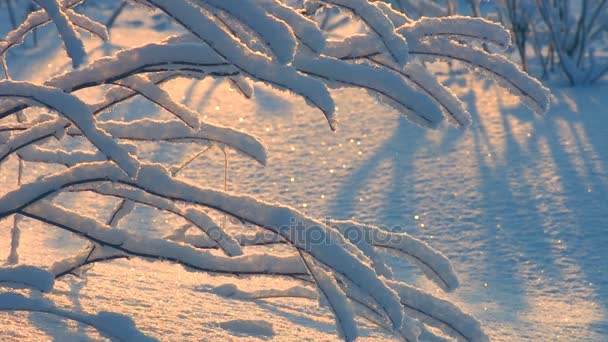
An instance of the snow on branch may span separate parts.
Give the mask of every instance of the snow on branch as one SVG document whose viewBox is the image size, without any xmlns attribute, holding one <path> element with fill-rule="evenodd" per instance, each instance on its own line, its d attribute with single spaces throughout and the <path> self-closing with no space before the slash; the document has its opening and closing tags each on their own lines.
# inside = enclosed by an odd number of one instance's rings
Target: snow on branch
<svg viewBox="0 0 608 342">
<path fill-rule="evenodd" d="M 509 33 L 502 25 L 479 17 L 450 16 L 446 17 L 430 18 L 424 17 L 416 21 L 410 22 L 398 28 L 397 31 L 410 39 L 409 37 L 415 38 L 416 41 L 420 41 L 425 38 L 442 37 L 463 39 L 467 41 L 477 41 L 494 44 L 504 50 L 510 45 L 511 38 Z"/>
<path fill-rule="evenodd" d="M 201 230 L 229 256 L 236 256 L 244 254 L 238 242 L 229 235 L 205 213 L 200 210 L 192 208 L 186 209 L 182 209 L 173 202 L 164 198 L 147 193 L 141 190 L 122 187 L 117 187 L 107 183 L 105 184 L 86 185 L 75 187 L 79 190 L 89 190 L 104 195 L 113 196 L 139 203 L 151 206 L 158 209 L 175 214 L 187 220 L 187 221 Z"/>
<path fill-rule="evenodd" d="M 60 35 L 64 42 L 67 53 L 72 60 L 73 67 L 76 68 L 83 64 L 86 58 L 86 54 L 83 43 L 80 39 L 79 35 L 67 14 L 65 12 L 57 0 L 33 0 L 46 11 L 50 18 L 55 24 Z"/>
<path fill-rule="evenodd" d="M 387 63 L 384 56 L 378 55 L 367 58 L 373 62 L 388 68 L 400 74 L 409 82 L 418 88 L 428 97 L 439 105 L 443 113 L 448 119 L 450 123 L 460 128 L 467 128 L 471 123 L 471 115 L 460 100 L 447 87 L 443 85 L 426 70 L 420 65 L 416 63 L 410 63 L 400 70 Z"/>
<path fill-rule="evenodd" d="M 395 293 L 382 282 L 368 263 L 355 254 L 357 248 L 349 242 L 337 231 L 289 207 L 260 201 L 248 196 L 231 194 L 215 190 L 201 188 L 189 183 L 172 178 L 165 169 L 158 165 L 143 164 L 135 180 L 127 177 L 112 163 L 89 163 L 71 168 L 61 173 L 46 177 L 36 182 L 23 185 L 18 189 L 8 193 L 0 200 L 0 218 L 16 212 L 22 212 L 26 215 L 33 215 L 28 210 L 36 202 L 53 193 L 72 185 L 110 180 L 172 199 L 200 205 L 218 210 L 276 233 L 280 235 L 299 249 L 304 249 L 313 257 L 358 285 L 387 312 L 395 328 L 400 327 L 403 316 Z M 37 217 L 42 220 L 47 219 L 51 213 L 37 212 Z M 105 244 L 117 249 L 123 242 Z M 311 243 L 319 239 L 327 243 Z M 303 240 L 296 237 L 303 236 Z"/>
<path fill-rule="evenodd" d="M 463 312 L 453 304 L 445 300 L 437 298 L 424 291 L 404 283 L 395 281 L 389 280 L 390 285 L 399 293 L 401 302 L 404 306 L 407 313 L 419 319 L 425 323 L 440 329 L 460 341 L 489 341 L 488 337 L 482 330 L 479 321 L 470 315 Z"/>
<path fill-rule="evenodd" d="M 288 297 L 297 298 L 318 299 L 318 292 L 314 291 L 307 287 L 301 286 L 296 286 L 283 290 L 269 289 L 265 289 L 251 292 L 247 292 L 240 289 L 235 285 L 229 283 L 214 288 L 212 293 L 228 298 L 247 300 L 278 298 Z"/>
<path fill-rule="evenodd" d="M 282 258 L 282 262 L 276 262 L 277 257 L 264 254 L 252 254 L 235 257 L 227 257 L 216 255 L 210 252 L 200 250 L 163 239 L 152 238 L 131 234 L 124 230 L 108 227 L 95 220 L 65 209 L 46 201 L 39 201 L 22 210 L 24 215 L 56 227 L 75 233 L 90 241 L 102 246 L 114 249 L 132 256 L 174 262 L 193 270 L 209 272 L 235 274 L 284 274 L 295 275 L 300 274 L 297 258 Z"/>
<path fill-rule="evenodd" d="M 57 120 L 42 122 L 30 127 L 21 125 L 16 126 L 16 133 L 12 133 L 7 141 L 0 145 L 0 163 L 13 153 L 25 147 L 38 142 L 43 141 L 54 136 L 59 136 L 63 135 L 63 130 L 69 123 L 67 120 L 59 119 Z M 13 128 L 11 124 L 7 129 L 12 130 Z"/>
<path fill-rule="evenodd" d="M 65 10 L 65 12 L 72 24 L 82 29 L 87 31 L 105 41 L 109 41 L 109 35 L 106 27 L 102 24 L 92 20 L 89 18 L 70 9 Z"/>
<path fill-rule="evenodd" d="M 412 20 L 403 12 L 393 9 L 393 4 L 381 1 L 376 1 L 375 4 L 391 21 L 396 28 L 404 25 Z"/>
<path fill-rule="evenodd" d="M 49 149 L 33 145 L 28 145 L 15 152 L 19 157 L 25 161 L 52 164 L 60 164 L 69 167 L 88 162 L 103 161 L 107 159 L 104 154 L 98 151 L 94 152 L 90 152 L 83 150 L 77 150 L 71 151 L 56 149 Z"/>
<path fill-rule="evenodd" d="M 338 335 L 346 341 L 355 341 L 358 336 L 358 330 L 354 318 L 354 314 L 349 300 L 330 273 L 319 266 L 315 264 L 313 260 L 307 260 L 308 256 L 301 252 L 299 252 L 309 272 L 323 296 L 327 301 L 335 317 Z M 398 327 L 402 326 L 400 321 Z"/>
<path fill-rule="evenodd" d="M 283 21 L 277 19 L 269 13 L 254 0 L 224 1 L 226 0 L 196 0 L 196 2 L 202 6 L 212 6 L 226 13 L 252 29 L 256 35 L 260 37 L 274 54 L 280 64 L 286 64 L 292 61 L 295 54 L 297 43 L 292 29 Z"/>
<path fill-rule="evenodd" d="M 50 267 L 50 271 L 54 276 L 55 279 L 63 277 L 69 274 L 77 275 L 77 272 L 87 266 L 95 263 L 109 261 L 119 259 L 125 259 L 129 258 L 128 254 L 109 247 L 105 247 L 95 244 L 91 244 L 91 246 L 72 256 L 55 262 Z"/>
<path fill-rule="evenodd" d="M 254 234 L 239 233 L 231 235 L 238 243 L 241 247 L 258 246 L 268 246 L 278 244 L 285 244 L 288 242 L 278 235 L 273 233 L 272 234 L 266 231 L 261 231 Z M 165 237 L 165 238 L 173 241 L 185 243 L 194 247 L 204 249 L 209 249 L 218 248 L 217 243 L 205 235 L 195 234 L 187 234 L 187 233 L 191 226 L 187 225 L 177 229 L 173 232 Z"/>
<path fill-rule="evenodd" d="M 149 0 L 148 1 L 166 13 L 199 38 L 204 41 L 222 57 L 244 73 L 263 82 L 296 92 L 323 111 L 331 127 L 335 130 L 334 105 L 332 98 L 323 83 L 298 73 L 291 67 L 286 65 L 280 66 L 273 63 L 267 58 L 255 53 L 245 46 L 234 40 L 229 34 L 216 24 L 193 5 L 185 1 Z"/>
<path fill-rule="evenodd" d="M 162 121 L 150 119 L 141 119 L 129 122 L 111 121 L 100 122 L 99 126 L 117 139 L 121 139 L 139 141 L 153 141 L 186 142 L 194 141 L 213 142 L 220 143 L 230 147 L 259 162 L 260 164 L 265 165 L 267 160 L 267 152 L 265 147 L 259 139 L 253 136 L 239 130 L 215 124 L 205 123 L 201 123 L 201 128 L 197 130 L 193 130 L 179 121 L 173 120 L 168 120 Z M 79 131 L 72 127 L 67 130 L 67 134 L 72 135 L 79 135 Z"/>
<path fill-rule="evenodd" d="M 398 74 L 386 68 L 378 68 L 364 62 L 353 64 L 338 59 L 327 57 L 310 57 L 300 54 L 294 61 L 294 66 L 300 71 L 312 76 L 322 78 L 330 82 L 335 82 L 345 85 L 368 89 L 373 92 L 380 95 L 383 100 L 396 108 L 413 122 L 425 127 L 435 127 L 442 121 L 443 117 L 440 107 L 417 89 L 412 87 Z"/>
<path fill-rule="evenodd" d="M 45 10 L 38 10 L 40 11 L 31 12 L 23 22 L 18 27 L 6 34 L 6 35 L 0 43 L 0 56 L 4 55 L 8 49 L 23 42 L 25 36 L 35 28 L 51 22 L 51 19 Z M 62 8 L 69 9 L 83 2 L 85 0 L 65 0 L 63 4 Z"/>
<path fill-rule="evenodd" d="M 513 63 L 502 56 L 488 53 L 477 47 L 468 47 L 453 41 L 433 41 L 416 44 L 412 44 L 411 53 L 429 60 L 453 60 L 462 62 L 473 69 L 481 71 L 497 81 L 508 90 L 521 98 L 523 102 L 535 112 L 541 114 L 548 111 L 550 103 L 550 91 L 534 78 L 523 72 Z"/>
<path fill-rule="evenodd" d="M 187 67 L 202 73 L 217 71 L 229 74 L 239 74 L 237 70 L 205 44 L 197 43 L 171 43 L 180 37 L 174 37 L 159 43 L 153 43 L 138 47 L 123 50 L 112 56 L 101 58 L 81 69 L 67 72 L 51 79 L 44 84 L 59 88 L 69 92 L 92 86 L 111 83 L 133 75 L 162 69 L 169 70 L 179 70 Z"/>
<path fill-rule="evenodd" d="M 458 281 L 451 264 L 445 256 L 432 248 L 427 244 L 405 233 L 400 233 L 388 232 L 376 227 L 369 225 L 364 225 L 354 221 L 346 220 L 331 220 L 330 224 L 341 230 L 345 236 L 352 235 L 357 236 L 359 240 L 363 240 L 368 241 L 376 247 L 382 248 L 401 253 L 405 255 L 416 264 L 433 280 L 441 287 L 446 290 L 454 290 L 458 285 Z"/>
<path fill-rule="evenodd" d="M 303 16 L 294 9 L 284 4 L 279 0 L 257 0 L 258 4 L 264 8 L 268 13 L 289 24 L 295 35 L 304 45 L 310 48 L 313 52 L 321 53 L 325 44 L 325 38 L 323 33 L 314 21 L 308 18 Z"/>
<path fill-rule="evenodd" d="M 113 82 L 116 84 L 135 91 L 163 108 L 173 114 L 185 123 L 191 128 L 195 130 L 199 129 L 201 124 L 198 114 L 192 111 L 185 106 L 175 102 L 168 93 L 158 86 L 144 77 L 137 75 L 133 75 L 126 78 Z"/>
<path fill-rule="evenodd" d="M 353 12 L 357 16 L 361 18 L 371 29 L 375 33 L 379 36 L 395 62 L 402 67 L 407 63 L 409 58 L 408 49 L 408 43 L 405 38 L 397 33 L 393 24 L 389 17 L 385 15 L 383 11 L 374 4 L 366 0 L 320 0 L 323 2 L 341 7 Z"/>
<path fill-rule="evenodd" d="M 4 81 L 0 81 L 0 97 L 17 97 L 35 101 L 57 111 L 66 117 L 77 126 L 92 143 L 109 158 L 116 162 L 125 172 L 132 176 L 136 174 L 139 167 L 139 162 L 118 145 L 107 133 L 97 127 L 96 122 L 91 111 L 87 105 L 77 98 L 58 89 L 33 84 L 24 82 Z"/>
<path fill-rule="evenodd" d="M 115 139 L 128 140 L 136 142 L 143 141 L 157 142 L 162 141 L 177 143 L 193 142 L 203 144 L 210 142 L 226 145 L 264 165 L 267 160 L 267 154 L 265 146 L 255 137 L 241 131 L 219 125 L 204 123 L 199 130 L 192 130 L 181 122 L 174 120 L 163 121 L 147 119 L 143 119 L 130 122 L 106 121 L 98 123 L 98 127 L 112 135 Z M 0 125 L 0 131 L 13 132 L 8 141 L 0 146 L 0 163 L 15 151 L 26 160 L 50 163 L 56 163 L 68 166 L 72 166 L 82 162 L 99 161 L 106 159 L 97 153 L 85 151 L 69 151 L 55 150 L 51 151 L 31 145 L 41 143 L 53 137 L 60 137 L 65 133 L 71 136 L 80 136 L 84 134 L 76 127 L 71 127 L 67 121 L 60 119 L 55 119 L 33 124 L 5 125 Z M 126 149 L 127 153 L 136 154 L 136 148 L 124 143 L 120 143 L 121 148 Z"/>
<path fill-rule="evenodd" d="M 394 279 L 392 270 L 383 259 L 384 251 L 408 259 L 443 290 L 452 291 L 459 283 L 449 259 L 422 241 L 405 233 L 395 233 L 352 221 L 316 219 L 288 206 L 197 184 L 174 177 L 188 163 L 215 144 L 228 146 L 266 165 L 267 150 L 258 138 L 236 129 L 203 121 L 200 114 L 174 100 L 159 84 L 179 77 L 201 79 L 211 76 L 229 80 L 247 99 L 254 95 L 252 83 L 258 81 L 278 89 L 293 92 L 323 112 L 332 130 L 336 128 L 335 106 L 328 88 L 352 87 L 366 90 L 422 127 L 438 127 L 445 116 L 454 126 L 467 127 L 472 120 L 463 103 L 416 59 L 458 61 L 499 81 L 537 112 L 547 112 L 550 92 L 504 57 L 479 48 L 479 44 L 493 45 L 505 51 L 511 38 L 502 26 L 482 19 L 460 17 L 411 19 L 384 2 L 363 0 L 317 0 L 296 4 L 278 0 L 136 0 L 165 13 L 188 32 L 139 47 L 129 47 L 83 66 L 86 55 L 76 29 L 82 29 L 107 41 L 107 28 L 72 9 L 84 0 L 36 0 L 44 9 L 31 13 L 22 24 L 0 40 L 0 60 L 34 28 L 54 22 L 76 69 L 48 78 L 42 85 L 0 80 L 0 120 L 16 113 L 17 122 L 8 120 L 0 125 L 0 163 L 15 153 L 20 161 L 64 165 L 68 168 L 22 185 L 0 196 L 0 219 L 12 215 L 26 216 L 85 238 L 91 245 L 71 257 L 55 262 L 48 271 L 28 266 L 0 267 L 0 287 L 22 287 L 51 291 L 54 279 L 83 273 L 94 263 L 133 257 L 174 262 L 189 270 L 231 275 L 286 276 L 306 283 L 306 287 L 245 293 L 229 283 L 215 293 L 237 299 L 292 297 L 318 299 L 333 312 L 340 337 L 349 341 L 357 339 L 357 315 L 404 340 L 415 341 L 421 333 L 433 337 L 423 324 L 436 328 L 458 340 L 487 341 L 478 321 L 446 301 Z M 93 315 L 70 313 L 47 301 L 0 293 L 0 309 L 47 312 L 96 327 L 109 338 L 147 340 L 128 319 L 107 313 Z M 130 214 L 137 203 L 177 216 L 188 224 L 180 228 L 166 227 L 170 235 L 154 237 L 116 228 L 121 219 Z M 180 167 L 139 161 L 135 156 L 142 142 L 196 143 L 204 149 Z M 100 221 L 51 203 L 57 194 L 87 191 L 118 200 L 110 216 Z M 141 96 L 175 116 L 172 120 L 142 119 L 127 121 L 101 121 L 99 114 L 136 96 Z M 339 41 L 326 39 L 325 25 L 316 25 L 314 13 L 326 6 L 359 18 L 367 27 L 363 32 Z M 206 212 L 207 207 L 255 227 L 255 235 L 216 224 Z M 103 85 L 109 86 L 100 102 L 88 105 L 70 92 Z M 72 148 L 63 136 L 87 138 L 98 150 Z M 33 112 L 22 115 L 21 110 L 42 105 L 58 113 Z M 272 246 L 280 243 L 285 254 L 273 254 Z M 45 144 L 54 137 L 60 145 Z"/>
<path fill-rule="evenodd" d="M 489 53 L 477 47 L 464 45 L 451 40 L 438 39 L 418 41 L 414 39 L 407 39 L 410 43 L 410 54 L 426 60 L 438 60 L 459 61 L 474 70 L 480 71 L 494 79 L 507 89 L 520 97 L 525 104 L 537 113 L 544 113 L 548 110 L 550 102 L 550 91 L 537 80 L 518 69 L 516 65 L 500 55 Z M 375 41 L 364 35 L 356 35 L 341 41 L 328 41 L 325 52 L 333 57 L 344 60 L 356 60 L 364 58 L 373 58 L 384 53 L 384 49 Z"/>
</svg>

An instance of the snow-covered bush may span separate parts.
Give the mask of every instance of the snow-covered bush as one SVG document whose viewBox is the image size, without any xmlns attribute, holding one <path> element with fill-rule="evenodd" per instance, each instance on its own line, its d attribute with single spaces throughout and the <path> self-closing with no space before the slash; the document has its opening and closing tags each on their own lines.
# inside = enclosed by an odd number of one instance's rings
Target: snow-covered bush
<svg viewBox="0 0 608 342">
<path fill-rule="evenodd" d="M 578 1 L 556 0 L 500 0 L 499 5 L 502 21 L 511 30 L 524 70 L 528 69 L 529 59 L 536 60 L 542 69 L 543 78 L 556 68 L 565 76 L 571 85 L 589 84 L 595 82 L 608 74 L 608 0 L 582 0 Z M 532 47 L 532 53 L 528 53 L 528 47 Z"/>
<path fill-rule="evenodd" d="M 267 151 L 261 141 L 245 132 L 204 121 L 202 116 L 174 100 L 159 84 L 175 78 L 221 78 L 233 83 L 245 97 L 254 97 L 252 82 L 261 82 L 299 95 L 322 113 L 333 131 L 338 124 L 330 88 L 362 87 L 421 127 L 437 128 L 445 117 L 450 124 L 464 129 L 472 120 L 463 103 L 418 61 L 456 60 L 499 81 L 536 112 L 543 113 L 549 108 L 548 90 L 501 55 L 488 53 L 477 45 L 486 43 L 505 50 L 511 37 L 500 25 L 478 18 L 455 17 L 411 19 L 385 3 L 362 0 L 331 0 L 282 3 L 277 0 L 145 0 L 136 3 L 162 12 L 184 28 L 184 33 L 154 43 L 124 49 L 114 55 L 89 61 L 79 31 L 84 30 L 107 40 L 107 28 L 74 10 L 83 0 L 35 0 L 40 7 L 0 41 L 0 56 L 3 61 L 8 50 L 18 44 L 35 28 L 53 22 L 75 69 L 47 79 L 43 84 L 11 80 L 9 67 L 2 63 L 6 79 L 0 82 L 0 162 L 17 157 L 19 186 L 0 197 L 0 218 L 14 217 L 10 263 L 18 262 L 19 219 L 24 216 L 75 234 L 92 243 L 88 249 L 43 269 L 20 265 L 0 268 L 0 286 L 52 291 L 54 279 L 72 274 L 95 262 L 131 257 L 170 261 L 193 271 L 240 275 L 298 278 L 306 287 L 283 291 L 284 296 L 315 298 L 332 310 L 340 337 L 348 341 L 357 339 L 356 316 L 364 317 L 403 340 L 415 341 L 428 324 L 459 340 L 487 340 L 478 321 L 450 303 L 394 278 L 380 252 L 391 251 L 403 256 L 421 268 L 428 277 L 447 292 L 457 287 L 458 280 L 447 257 L 407 233 L 395 233 L 352 221 L 320 220 L 306 215 L 289 206 L 193 184 L 175 176 L 182 167 L 149 162 L 138 156 L 138 143 L 192 143 L 233 149 L 264 165 Z M 31 299 L 15 293 L 0 294 L 0 309 L 48 312 L 94 326 L 107 336 L 125 339 L 146 339 L 128 318 L 108 313 L 89 315 L 67 312 L 42 299 Z M 170 235 L 155 237 L 117 228 L 118 222 L 130 214 L 135 204 L 147 205 L 183 218 L 189 225 L 173 228 Z M 121 200 L 105 223 L 60 206 L 54 199 L 60 193 L 76 196 L 84 190 Z M 368 31 L 340 40 L 330 39 L 309 16 L 324 7 L 332 7 L 349 14 L 366 25 Z M 139 95 L 172 113 L 174 120 L 141 119 L 130 121 L 101 120 L 99 114 Z M 209 208 L 261 229 L 260 235 L 231 234 L 208 215 Z M 64 165 L 64 169 L 28 183 L 22 183 L 23 162 Z M 105 97 L 93 105 L 82 101 L 74 91 L 106 85 Z M 268 246 L 278 244 L 289 246 L 291 255 L 277 255 L 269 248 L 263 253 L 248 251 L 248 245 Z M 91 143 L 89 150 L 70 150 L 66 137 L 81 138 Z M 240 299 L 273 297 L 273 291 L 244 294 L 231 287 L 230 294 Z M 198 229 L 203 235 L 187 234 Z"/>
</svg>

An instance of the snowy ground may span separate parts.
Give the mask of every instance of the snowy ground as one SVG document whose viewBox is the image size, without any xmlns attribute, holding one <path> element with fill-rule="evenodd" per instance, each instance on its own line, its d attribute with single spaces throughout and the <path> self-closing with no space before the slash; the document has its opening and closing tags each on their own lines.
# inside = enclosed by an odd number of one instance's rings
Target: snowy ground
<svg viewBox="0 0 608 342">
<path fill-rule="evenodd" d="M 475 123 L 467 132 L 445 127 L 436 131 L 420 130 L 359 90 L 338 91 L 340 130 L 332 134 L 320 112 L 305 105 L 303 100 L 257 85 L 255 101 L 247 101 L 224 82 L 175 81 L 166 86 L 174 96 L 216 122 L 236 126 L 262 138 L 269 148 L 268 166 L 262 167 L 234 153 L 229 153 L 229 189 L 287 203 L 317 217 L 349 218 L 411 232 L 450 256 L 463 285 L 448 297 L 479 318 L 493 341 L 542 340 L 605 340 L 608 335 L 608 150 L 608 84 L 586 88 L 552 88 L 556 99 L 547 117 L 535 116 L 514 98 L 489 81 L 453 73 L 444 80 L 467 101 Z M 130 315 L 143 332 L 163 340 L 282 339 L 335 340 L 334 325 L 330 313 L 305 300 L 234 301 L 215 295 L 212 288 L 232 281 L 245 290 L 289 286 L 284 280 L 264 278 L 237 279 L 189 272 L 175 265 L 132 260 L 96 265 L 83 280 L 69 277 L 57 284 L 52 297 L 62 305 L 92 312 L 106 310 Z M 83 327 L 43 315 L 0 313 L 0 340 L 80 340 L 99 337 Z M 82 248 L 82 243 L 68 235 L 26 220 L 20 250 L 22 263 L 47 265 Z M 39 80 L 69 63 L 55 41 L 42 39 L 40 48 L 14 50 L 8 61 L 17 78 Z M 146 28 L 168 29 L 162 18 L 147 19 L 140 13 L 128 12 L 112 32 L 114 45 L 123 46 L 151 41 L 166 35 Z M 181 176 L 209 186 L 223 187 L 223 161 L 220 149 L 213 150 L 181 172 Z M 135 215 L 120 226 L 156 234 L 166 233 L 176 220 L 139 207 Z M 149 145 L 140 157 L 179 163 L 196 147 Z M 87 215 L 104 217 L 115 203 L 98 203 L 96 196 L 63 202 Z M 128 118 L 165 114 L 140 99 L 114 113 Z M 391 260 L 392 266 L 405 278 L 432 291 L 435 287 L 403 261 Z M 0 168 L 0 195 L 15 186 L 15 163 L 12 159 Z M 8 256 L 11 220 L 0 221 L 0 257 Z M 28 164 L 26 182 L 51 169 Z M 362 335 L 368 340 L 388 337 L 369 325 Z M 43 59 L 46 69 L 35 69 L 28 63 Z M 82 94 L 85 99 L 99 94 L 93 91 Z M 100 44 L 91 39 L 89 49 Z"/>
</svg>

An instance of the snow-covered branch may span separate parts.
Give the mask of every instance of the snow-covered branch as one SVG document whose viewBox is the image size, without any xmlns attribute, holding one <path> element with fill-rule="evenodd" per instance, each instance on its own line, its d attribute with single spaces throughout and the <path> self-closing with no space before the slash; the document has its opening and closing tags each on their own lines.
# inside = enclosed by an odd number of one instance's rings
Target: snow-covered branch
<svg viewBox="0 0 608 342">
<path fill-rule="evenodd" d="M 431 60 L 458 61 L 497 80 L 536 112 L 545 113 L 549 105 L 549 91 L 497 52 L 507 49 L 511 38 L 502 26 L 483 19 L 459 17 L 413 19 L 381 1 L 355 0 L 315 0 L 298 4 L 277 0 L 135 0 L 162 12 L 187 32 L 138 47 L 129 46 L 112 55 L 86 62 L 86 52 L 77 30 L 84 30 L 107 41 L 108 28 L 73 9 L 84 0 L 35 0 L 43 8 L 32 13 L 0 41 L 0 61 L 34 29 L 53 21 L 75 68 L 37 83 L 11 81 L 7 63 L 2 63 L 7 80 L 0 81 L 0 163 L 17 154 L 22 169 L 23 162 L 65 165 L 66 169 L 23 184 L 0 196 L 0 218 L 22 215 L 89 240 L 90 246 L 70 257 L 56 262 L 47 270 L 22 265 L 0 268 L 0 286 L 52 291 L 54 279 L 83 273 L 95 263 L 133 257 L 169 261 L 191 270 L 229 275 L 286 276 L 304 282 L 306 286 L 279 291 L 269 289 L 250 294 L 227 285 L 217 293 L 236 299 L 257 299 L 293 296 L 318 300 L 333 312 L 340 337 L 351 342 L 358 337 L 357 316 L 362 317 L 403 340 L 415 341 L 421 333 L 432 336 L 423 324 L 437 328 L 458 340 L 487 341 L 478 321 L 446 301 L 397 280 L 382 255 L 387 251 L 410 261 L 442 289 L 449 292 L 459 285 L 450 260 L 421 240 L 405 233 L 395 233 L 352 221 L 319 220 L 288 206 L 209 187 L 175 177 L 178 172 L 214 145 L 227 146 L 265 165 L 268 151 L 257 137 L 233 128 L 206 122 L 202 115 L 175 100 L 160 84 L 178 78 L 219 78 L 231 82 L 247 99 L 254 96 L 253 81 L 291 92 L 323 112 L 332 130 L 336 130 L 335 104 L 329 89 L 351 87 L 365 90 L 422 127 L 439 127 L 444 117 L 457 127 L 467 127 L 472 120 L 464 104 L 419 61 Z M 70 313 L 42 300 L 11 294 L 0 294 L 0 310 L 44 311 L 98 328 L 102 335 L 117 339 L 146 339 L 129 320 L 103 312 L 96 315 Z M 138 203 L 177 216 L 187 224 L 181 228 L 165 226 L 168 236 L 141 235 L 122 225 Z M 203 146 L 200 152 L 181 165 L 151 164 L 135 157 L 143 142 L 195 143 Z M 51 202 L 56 195 L 76 196 L 84 191 L 119 200 L 109 216 L 99 221 Z M 99 115 L 138 95 L 173 115 L 175 119 L 142 118 L 118 122 Z M 326 25 L 314 22 L 326 9 L 353 17 L 365 28 L 344 40 L 330 40 Z M 207 214 L 207 208 L 255 227 L 255 235 L 216 222 Z M 88 105 L 79 98 L 81 89 L 104 86 L 104 95 Z M 75 149 L 64 136 L 87 139 L 95 148 Z M 47 106 L 54 114 L 33 110 L 22 113 L 25 108 Z M 273 254 L 272 245 L 281 244 L 282 254 Z M 107 325 L 117 321 L 122 330 Z"/>
<path fill-rule="evenodd" d="M 137 173 L 139 166 L 137 159 L 130 155 L 123 149 L 105 132 L 97 127 L 94 117 L 88 106 L 77 98 L 55 88 L 41 86 L 23 82 L 7 81 L 0 81 L 0 97 L 13 97 L 22 98 L 42 104 L 58 112 L 67 118 L 79 128 L 87 138 L 90 141 L 109 158 L 116 162 L 127 173 L 132 176 Z"/>
<path fill-rule="evenodd" d="M 68 16 L 57 0 L 33 0 L 46 11 L 50 18 L 55 24 L 60 35 L 64 42 L 66 50 L 73 63 L 74 68 L 78 67 L 85 61 L 86 55 L 83 42 L 80 39 L 78 32 Z"/>
</svg>

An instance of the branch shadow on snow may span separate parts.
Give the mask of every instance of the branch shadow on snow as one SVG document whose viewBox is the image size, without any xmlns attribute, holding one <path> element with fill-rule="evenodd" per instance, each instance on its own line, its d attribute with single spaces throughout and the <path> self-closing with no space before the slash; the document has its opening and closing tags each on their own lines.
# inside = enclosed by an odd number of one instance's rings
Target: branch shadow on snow
<svg viewBox="0 0 608 342">
<path fill-rule="evenodd" d="M 358 165 L 339 189 L 328 210 L 330 217 L 355 219 L 402 229 L 426 241 L 447 255 L 461 275 L 462 284 L 458 294 L 466 303 L 474 303 L 467 309 L 486 322 L 529 328 L 533 337 L 543 329 L 566 334 L 588 332 L 601 336 L 608 333 L 606 314 L 608 310 L 608 276 L 605 267 L 607 238 L 605 233 L 608 185 L 608 150 L 601 148 L 608 145 L 603 103 L 602 88 L 592 90 L 576 89 L 554 91 L 559 100 L 546 117 L 538 117 L 521 104 L 515 105 L 502 102 L 503 91 L 484 81 L 468 81 L 468 86 L 475 89 L 462 97 L 473 117 L 473 126 L 464 132 L 453 129 L 441 129 L 439 133 L 422 130 L 403 119 L 385 143 Z M 589 314 L 579 314 L 579 320 L 565 327 L 556 313 L 548 321 L 541 317 L 556 306 L 575 316 L 577 307 L 598 303 L 599 308 L 589 308 Z M 399 277 L 416 281 L 415 269 L 388 260 Z M 358 202 L 362 193 L 373 195 L 373 201 Z M 419 212 L 421 221 L 414 221 L 412 217 Z M 426 226 L 420 225 L 424 214 Z M 487 99 L 499 99 L 494 104 Z"/>
<path fill-rule="evenodd" d="M 591 88 L 554 89 L 557 98 L 549 117 L 539 119 L 518 108 L 501 108 L 508 146 L 516 151 L 504 154 L 508 157 L 506 163 L 517 164 L 519 152 L 524 160 L 518 166 L 523 170 L 528 164 L 533 167 L 529 177 L 523 179 L 531 190 L 529 203 L 534 205 L 539 219 L 537 227 L 519 227 L 526 230 L 534 229 L 545 238 L 548 244 L 538 248 L 527 241 L 530 257 L 529 263 L 538 267 L 540 283 L 537 290 L 546 292 L 554 298 L 553 292 L 559 291 L 568 295 L 569 306 L 565 310 L 573 309 L 584 304 L 598 303 L 599 309 L 589 308 L 588 321 L 580 324 L 589 324 L 588 329 L 602 337 L 608 333 L 607 315 L 608 311 L 608 272 L 604 266 L 608 253 L 605 247 L 608 243 L 608 238 L 605 233 L 608 185 L 608 151 L 601 146 L 608 146 L 608 132 L 604 114 L 606 84 Z M 509 114 L 532 124 L 532 135 L 523 146 L 528 152 L 519 151 L 521 143 L 515 142 L 514 134 L 507 120 Z M 551 197 L 551 193 L 560 195 L 555 199 Z"/>
<path fill-rule="evenodd" d="M 29 313 L 29 321 L 36 327 L 47 334 L 53 341 L 94 341 L 90 332 L 94 330 L 89 327 L 88 329 L 84 324 L 77 324 L 76 327 L 70 327 L 65 319 L 48 314 L 36 313 Z M 70 287 L 69 295 L 68 297 L 72 303 L 72 308 L 79 312 L 84 311 L 80 301 L 80 292 L 86 284 L 86 274 L 82 280 L 73 278 L 71 277 L 67 279 Z"/>
<path fill-rule="evenodd" d="M 318 305 L 318 300 L 298 298 L 275 298 L 243 299 L 234 299 L 215 293 L 220 297 L 225 300 L 233 301 L 237 303 L 244 301 L 249 304 L 253 304 L 266 311 L 273 316 L 278 316 L 288 321 L 295 327 L 305 327 L 332 335 L 336 335 L 336 326 L 333 320 L 331 312 L 327 307 L 321 308 Z M 386 333 L 376 325 L 370 324 L 362 319 L 361 323 L 364 328 L 359 331 L 361 337 L 363 337 Z M 217 287 L 205 285 L 195 287 L 194 291 L 214 293 L 214 291 Z"/>
</svg>

